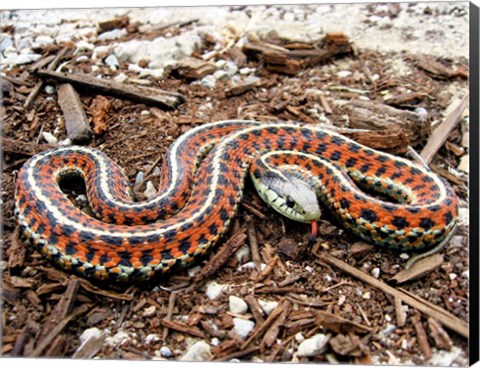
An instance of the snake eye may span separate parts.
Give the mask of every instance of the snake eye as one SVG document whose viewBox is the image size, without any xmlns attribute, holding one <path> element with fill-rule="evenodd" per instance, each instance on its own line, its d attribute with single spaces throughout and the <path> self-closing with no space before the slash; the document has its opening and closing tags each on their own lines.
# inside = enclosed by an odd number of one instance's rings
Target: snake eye
<svg viewBox="0 0 480 368">
<path fill-rule="evenodd" d="M 295 204 L 295 201 L 289 196 L 287 196 L 286 199 L 286 205 L 291 208 L 293 208 Z"/>
</svg>

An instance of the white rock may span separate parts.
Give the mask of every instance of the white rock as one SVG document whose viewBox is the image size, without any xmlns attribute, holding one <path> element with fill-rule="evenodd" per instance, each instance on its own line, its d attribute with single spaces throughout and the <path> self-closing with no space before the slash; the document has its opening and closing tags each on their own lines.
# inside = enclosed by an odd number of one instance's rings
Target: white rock
<svg viewBox="0 0 480 368">
<path fill-rule="evenodd" d="M 144 177 L 144 172 L 141 171 L 137 173 L 135 180 L 134 186 L 136 186 L 141 183 Z"/>
<path fill-rule="evenodd" d="M 298 343 L 302 343 L 304 340 L 305 342 L 305 338 L 301 332 L 299 332 L 295 335 L 295 339 Z"/>
<path fill-rule="evenodd" d="M 145 344 L 149 344 L 153 342 L 156 342 L 160 340 L 160 337 L 156 334 L 150 334 L 145 337 Z"/>
<path fill-rule="evenodd" d="M 460 358 L 462 355 L 462 349 L 454 346 L 449 350 L 451 351 L 440 350 L 434 353 L 431 358 L 428 364 L 434 366 L 440 366 L 445 367 L 452 366 L 455 360 Z"/>
<path fill-rule="evenodd" d="M 467 270 L 463 272 L 462 273 L 461 275 L 466 278 L 469 279 L 469 270 Z"/>
<path fill-rule="evenodd" d="M 262 309 L 265 313 L 266 315 L 270 315 L 271 312 L 278 306 L 278 302 L 274 301 L 265 301 L 260 299 L 258 301 Z"/>
<path fill-rule="evenodd" d="M 210 345 L 204 341 L 198 341 L 188 349 L 188 351 L 179 359 L 182 361 L 206 361 L 211 359 L 212 357 Z"/>
<path fill-rule="evenodd" d="M 76 43 L 76 47 L 75 54 L 81 52 L 86 51 L 90 51 L 94 49 L 94 44 L 88 42 L 83 40 L 80 41 Z"/>
<path fill-rule="evenodd" d="M 150 317 L 154 316 L 156 311 L 156 308 L 153 304 L 152 306 L 145 308 L 143 312 L 143 316 L 146 317 Z"/>
<path fill-rule="evenodd" d="M 227 80 L 229 77 L 228 73 L 226 71 L 222 70 L 216 70 L 218 71 L 214 72 L 213 77 L 218 80 Z"/>
<path fill-rule="evenodd" d="M 231 312 L 235 314 L 244 314 L 248 311 L 248 306 L 246 302 L 242 299 L 236 296 L 232 295 L 230 296 L 229 297 L 229 306 L 230 312 Z"/>
<path fill-rule="evenodd" d="M 157 192 L 157 191 L 152 182 L 150 181 L 149 180 L 146 184 L 146 188 L 144 192 L 144 195 L 149 199 L 150 199 L 156 196 Z"/>
<path fill-rule="evenodd" d="M 45 87 L 45 92 L 50 95 L 54 93 L 55 92 L 55 88 L 53 86 L 49 85 L 48 85 L 46 86 Z"/>
<path fill-rule="evenodd" d="M 219 284 L 214 281 L 211 281 L 206 284 L 206 294 L 209 299 L 212 300 L 216 299 L 219 296 L 224 292 L 228 291 L 230 286 L 222 284 Z"/>
<path fill-rule="evenodd" d="M 10 55 L 2 60 L 2 64 L 15 65 L 21 65 L 30 63 L 38 60 L 41 56 L 42 55 L 36 54 L 21 54 L 19 55 Z"/>
<path fill-rule="evenodd" d="M 131 341 L 131 337 L 127 332 L 123 331 L 118 331 L 115 335 L 110 337 L 110 336 L 105 339 L 105 343 L 110 346 L 114 347 L 115 346 L 119 346 Z"/>
<path fill-rule="evenodd" d="M 212 337 L 211 344 L 211 345 L 216 346 L 218 346 L 220 344 L 220 340 L 218 338 L 214 337 L 213 339 Z"/>
<path fill-rule="evenodd" d="M 159 351 L 161 356 L 168 358 L 173 356 L 173 354 L 171 350 L 168 346 L 162 346 Z"/>
<path fill-rule="evenodd" d="M 246 245 L 240 247 L 235 254 L 235 257 L 239 263 L 243 263 L 246 259 L 247 260 L 250 254 L 250 248 Z"/>
<path fill-rule="evenodd" d="M 208 75 L 206 76 L 200 80 L 200 84 L 209 88 L 213 88 L 215 87 L 216 79 L 213 75 Z"/>
<path fill-rule="evenodd" d="M 127 33 L 128 32 L 124 29 L 113 29 L 115 30 L 108 31 L 103 33 L 98 36 L 98 40 L 101 41 L 118 39 L 126 35 Z"/>
<path fill-rule="evenodd" d="M 330 338 L 330 335 L 316 334 L 310 338 L 303 341 L 299 346 L 297 350 L 297 356 L 310 357 L 320 354 L 323 352 Z"/>
<path fill-rule="evenodd" d="M 86 55 L 82 55 L 78 57 L 74 60 L 77 62 L 81 62 L 90 60 L 90 58 Z"/>
<path fill-rule="evenodd" d="M 58 140 L 54 135 L 48 132 L 43 132 L 42 135 L 45 141 L 49 144 L 57 144 Z"/>
<path fill-rule="evenodd" d="M 379 28 L 384 30 L 387 29 L 392 28 L 394 24 L 392 20 L 387 16 L 383 17 L 378 21 L 378 24 Z"/>
<path fill-rule="evenodd" d="M 240 318 L 233 318 L 234 328 L 233 326 L 233 331 L 244 339 L 246 339 L 250 331 L 255 327 L 255 323 L 253 321 L 247 320 Z"/>
<path fill-rule="evenodd" d="M 101 334 L 101 332 L 98 328 L 94 327 L 87 329 L 80 335 L 79 339 L 82 345 L 87 341 L 92 338 L 96 339 L 100 338 Z"/>
<path fill-rule="evenodd" d="M 371 271 L 371 275 L 376 278 L 378 279 L 380 275 L 380 269 L 378 268 L 373 268 Z"/>
<path fill-rule="evenodd" d="M 352 72 L 347 70 L 343 70 L 338 72 L 337 73 L 337 77 L 342 78 L 348 77 L 348 76 L 352 75 Z"/>
<path fill-rule="evenodd" d="M 111 69 L 113 70 L 117 70 L 120 66 L 120 65 L 115 55 L 111 54 L 104 60 L 105 64 Z"/>
<path fill-rule="evenodd" d="M 449 273 L 449 277 L 451 281 L 455 280 L 458 276 L 457 274 L 453 273 Z"/>
<path fill-rule="evenodd" d="M 8 48 L 11 47 L 13 47 L 13 41 L 11 37 L 7 34 L 4 33 L 0 35 L 0 52 L 2 52 Z"/>
<path fill-rule="evenodd" d="M 51 37 L 47 35 L 39 35 L 39 36 L 35 38 L 35 43 L 37 43 L 39 45 L 48 45 L 54 43 L 54 39 Z"/>
</svg>

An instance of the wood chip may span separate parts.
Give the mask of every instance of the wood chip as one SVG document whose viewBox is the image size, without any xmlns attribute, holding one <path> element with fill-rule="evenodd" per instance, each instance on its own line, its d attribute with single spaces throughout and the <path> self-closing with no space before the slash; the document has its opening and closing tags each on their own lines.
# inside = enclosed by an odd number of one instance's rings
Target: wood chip
<svg viewBox="0 0 480 368">
<path fill-rule="evenodd" d="M 229 86 L 226 90 L 226 95 L 229 96 L 236 96 L 244 93 L 248 91 L 261 86 L 262 84 L 261 80 L 253 80 L 255 81 L 239 82 L 240 83 L 234 85 L 230 84 Z"/>
<path fill-rule="evenodd" d="M 400 284 L 409 281 L 413 280 L 418 279 L 426 275 L 430 274 L 434 271 L 439 268 L 444 261 L 443 255 L 439 254 L 435 254 L 433 255 L 422 259 L 413 264 L 410 268 L 402 270 L 393 276 L 390 280 L 395 282 L 396 284 Z"/>
<path fill-rule="evenodd" d="M 452 70 L 452 68 L 446 66 L 431 57 L 419 56 L 417 60 L 416 66 L 421 69 L 425 71 L 430 75 L 435 78 L 442 79 L 448 79 L 457 77 L 464 78 L 468 78 L 468 72 L 466 75 L 463 70 L 457 71 Z"/>
<path fill-rule="evenodd" d="M 81 345 L 79 347 L 72 356 L 72 358 L 77 359 L 90 359 L 94 358 L 97 353 L 103 348 L 103 344 L 107 336 L 105 333 L 101 333 L 99 337 L 91 337 Z"/>
<path fill-rule="evenodd" d="M 54 148 L 54 145 L 46 144 L 37 144 L 29 142 L 25 142 L 5 137 L 1 137 L 2 148 L 5 153 L 15 154 L 27 156 L 32 156 L 43 151 Z"/>
<path fill-rule="evenodd" d="M 166 91 L 149 87 L 131 85 L 109 80 L 99 79 L 88 75 L 71 73 L 57 72 L 42 70 L 35 73 L 43 78 L 53 79 L 59 82 L 68 83 L 75 85 L 81 88 L 91 89 L 107 95 L 122 98 L 126 98 L 146 103 L 153 104 L 166 108 L 174 108 L 185 101 L 184 96 L 178 93 Z"/>
<path fill-rule="evenodd" d="M 420 316 L 421 315 L 417 314 L 412 316 L 412 321 L 414 325 L 416 332 L 417 336 L 417 340 L 419 344 L 420 348 L 424 355 L 425 359 L 430 359 L 432 355 L 432 352 L 428 342 L 428 339 L 424 328 L 422 323 L 420 319 Z"/>
<path fill-rule="evenodd" d="M 107 123 L 110 119 L 112 104 L 111 100 L 101 95 L 97 95 L 94 99 L 89 108 L 90 113 L 92 117 L 93 129 L 93 134 L 98 135 L 104 133 L 109 128 Z"/>
<path fill-rule="evenodd" d="M 288 302 L 283 303 L 284 308 L 282 312 L 278 317 L 267 330 L 262 340 L 261 344 L 262 348 L 268 347 L 269 349 L 273 345 L 277 338 L 280 332 L 281 328 L 286 321 L 292 309 L 292 303 Z"/>
<path fill-rule="evenodd" d="M 57 85 L 58 101 L 63 113 L 67 135 L 73 143 L 80 144 L 88 144 L 92 137 L 92 131 L 89 125 L 87 117 L 82 104 L 78 95 L 71 84 L 66 83 Z"/>
<path fill-rule="evenodd" d="M 329 343 L 335 353 L 345 356 L 349 356 L 358 357 L 363 355 L 362 351 L 358 349 L 361 342 L 360 338 L 358 336 L 351 334 L 345 335 L 339 334 L 329 339 Z"/>
<path fill-rule="evenodd" d="M 197 80 L 215 72 L 217 68 L 213 63 L 206 61 L 193 58 L 189 58 L 182 61 L 173 67 L 170 73 L 173 77 L 179 78 L 183 78 L 189 81 L 193 80 Z"/>
<path fill-rule="evenodd" d="M 337 315 L 330 313 L 322 311 L 316 311 L 316 324 L 328 330 L 333 332 L 342 334 L 346 334 L 350 332 L 355 333 L 367 333 L 372 331 L 372 329 L 368 327 L 352 321 L 343 318 Z"/>
<path fill-rule="evenodd" d="M 375 247 L 371 244 L 361 241 L 360 241 L 353 243 L 349 250 L 349 254 L 354 257 L 357 258 L 363 257 L 372 252 L 372 251 Z"/>
<path fill-rule="evenodd" d="M 220 269 L 231 257 L 240 247 L 244 245 L 247 237 L 243 228 L 241 232 L 234 234 L 228 241 L 223 244 L 220 248 L 208 262 L 193 278 L 193 282 L 196 283 L 201 281 L 212 275 Z"/>
<path fill-rule="evenodd" d="M 428 320 L 428 324 L 430 332 L 430 336 L 433 337 L 436 346 L 440 349 L 449 350 L 453 347 L 453 343 L 448 334 L 442 327 L 434 318 L 430 317 Z"/>
<path fill-rule="evenodd" d="M 160 324 L 170 329 L 174 330 L 191 335 L 197 337 L 205 339 L 207 337 L 206 336 L 201 330 L 194 326 L 190 326 L 184 323 L 176 321 L 170 321 L 165 319 L 161 319 Z"/>
<path fill-rule="evenodd" d="M 456 107 L 451 111 L 445 119 L 434 131 L 430 137 L 427 143 L 424 147 L 420 154 L 424 161 L 428 164 L 432 161 L 433 157 L 440 148 L 444 144 L 451 132 L 460 121 L 464 111 L 467 107 L 469 102 L 469 95 L 467 92 L 464 97 L 460 101 Z"/>
<path fill-rule="evenodd" d="M 394 299 L 395 310 L 396 316 L 397 326 L 402 328 L 405 324 L 407 315 L 408 306 L 404 306 L 401 299 L 397 296 L 395 296 Z"/>
</svg>

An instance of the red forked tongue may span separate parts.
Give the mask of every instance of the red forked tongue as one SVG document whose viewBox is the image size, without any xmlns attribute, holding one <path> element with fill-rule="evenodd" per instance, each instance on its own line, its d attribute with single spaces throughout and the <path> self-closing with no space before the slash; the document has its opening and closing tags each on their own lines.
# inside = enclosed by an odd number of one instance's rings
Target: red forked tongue
<svg viewBox="0 0 480 368">
<path fill-rule="evenodd" d="M 309 247 L 313 246 L 316 240 L 318 231 L 318 226 L 317 221 L 313 220 L 311 223 L 312 229 L 308 244 Z"/>
</svg>

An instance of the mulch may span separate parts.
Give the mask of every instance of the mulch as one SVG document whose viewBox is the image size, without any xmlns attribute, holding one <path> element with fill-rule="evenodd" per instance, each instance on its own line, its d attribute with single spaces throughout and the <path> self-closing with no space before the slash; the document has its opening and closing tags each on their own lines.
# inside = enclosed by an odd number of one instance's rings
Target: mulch
<svg viewBox="0 0 480 368">
<path fill-rule="evenodd" d="M 453 85 L 467 91 L 468 60 L 443 60 L 425 56 L 357 50 L 344 34 L 329 34 L 317 42 L 301 43 L 267 39 L 239 48 L 233 46 L 216 55 L 210 43 L 163 79 L 139 78 L 122 63 L 118 72 L 101 65 L 93 72 L 90 59 L 77 63 L 70 44 L 44 47 L 41 62 L 12 68 L 2 74 L 3 158 L 2 186 L 3 203 L 2 356 L 146 359 L 179 359 L 195 341 L 203 340 L 212 345 L 208 359 L 218 361 L 236 359 L 247 361 L 351 362 L 365 364 L 410 362 L 423 365 L 440 349 L 460 348 L 466 356 L 468 349 L 468 256 L 468 226 L 459 226 L 450 243 L 437 254 L 420 261 L 415 269 L 403 271 L 409 255 L 376 248 L 351 235 L 327 213 L 319 223 L 319 237 L 311 250 L 307 246 L 309 227 L 285 219 L 270 210 L 256 195 L 251 185 L 247 184 L 244 202 L 224 244 L 200 265 L 203 269 L 183 270 L 144 284 L 109 285 L 84 279 L 57 269 L 27 244 L 17 228 L 13 213 L 13 192 L 17 170 L 31 155 L 56 145 L 45 141 L 44 132 L 100 149 L 125 169 L 138 200 L 144 199 L 147 181 L 157 187 L 164 153 L 175 138 L 198 124 L 227 119 L 282 120 L 332 124 L 363 144 L 392 153 L 409 155 L 409 146 L 429 159 L 430 167 L 451 183 L 461 200 L 461 206 L 468 208 L 467 176 L 452 170 L 468 152 L 460 143 L 468 131 L 463 104 L 445 119 L 444 113 L 453 97 L 444 91 Z M 233 85 L 230 81 L 217 81 L 214 89 L 193 82 L 213 72 L 212 64 L 200 56 L 210 52 L 211 58 L 233 60 L 239 68 L 255 68 L 258 80 Z M 328 337 L 327 345 L 312 357 L 295 356 L 301 340 L 321 333 Z M 233 314 L 229 309 L 229 295 L 241 297 L 249 306 L 246 314 Z M 244 339 L 233 332 L 236 319 L 253 321 L 256 325 Z M 391 60 L 400 60 L 412 70 L 409 75 L 397 75 L 390 67 Z M 213 300 L 207 296 L 206 289 L 214 282 L 228 287 Z M 83 332 L 96 326 L 102 333 L 82 345 L 80 338 Z M 82 183 L 65 189 L 74 201 L 84 190 Z M 111 81 L 121 71 L 131 79 L 129 84 Z M 264 301 L 277 302 L 268 315 L 261 305 Z M 447 124 L 449 129 L 430 129 L 433 121 Z M 172 356 L 161 357 L 160 347 L 169 346 Z M 62 108 L 61 97 L 74 107 L 68 113 Z M 126 39 L 134 38 L 138 30 L 131 25 Z M 169 28 L 158 30 L 148 37 L 164 34 Z M 170 31 L 194 25 L 172 25 Z M 346 67 L 353 73 L 347 75 L 337 74 Z M 54 92 L 46 93 L 46 85 L 55 86 Z M 67 61 L 60 73 L 54 67 Z M 74 120 L 83 126 L 69 126 Z M 428 112 L 424 119 L 419 112 Z"/>
</svg>

